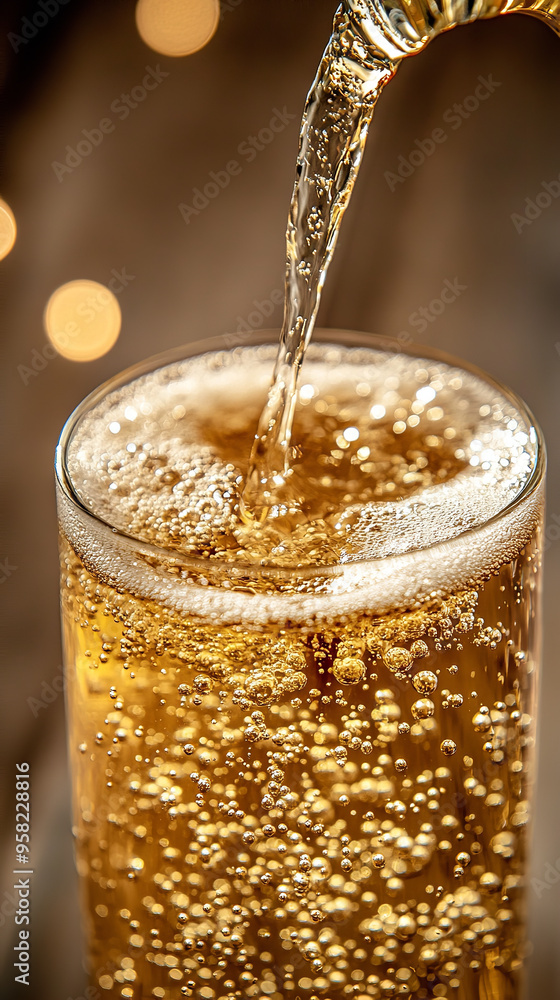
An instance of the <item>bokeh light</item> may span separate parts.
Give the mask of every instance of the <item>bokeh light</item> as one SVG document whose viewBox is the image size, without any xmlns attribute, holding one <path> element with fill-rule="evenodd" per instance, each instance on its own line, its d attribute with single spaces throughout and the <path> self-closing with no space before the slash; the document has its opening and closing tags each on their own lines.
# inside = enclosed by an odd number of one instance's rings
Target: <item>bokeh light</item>
<svg viewBox="0 0 560 1000">
<path fill-rule="evenodd" d="M 218 25 L 220 14 L 219 0 L 138 0 L 136 8 L 136 22 L 139 33 L 145 43 L 160 54 L 177 57 L 192 54 L 206 45 L 214 34 Z"/>
<path fill-rule="evenodd" d="M 0 260 L 4 259 L 11 251 L 15 243 L 17 231 L 16 223 L 14 215 L 7 203 L 0 199 Z"/>
<path fill-rule="evenodd" d="M 122 318 L 119 304 L 114 294 L 105 286 L 92 280 L 78 279 L 60 286 L 51 296 L 45 309 L 44 318 L 45 329 L 48 337 L 59 354 L 70 360 L 81 362 L 94 360 L 105 354 L 113 347 L 119 336 Z"/>
</svg>

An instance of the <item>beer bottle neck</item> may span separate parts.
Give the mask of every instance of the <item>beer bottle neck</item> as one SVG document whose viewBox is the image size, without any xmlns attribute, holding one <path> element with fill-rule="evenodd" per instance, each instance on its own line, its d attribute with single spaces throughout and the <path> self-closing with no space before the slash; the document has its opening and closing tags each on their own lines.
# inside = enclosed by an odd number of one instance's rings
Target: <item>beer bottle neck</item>
<svg viewBox="0 0 560 1000">
<path fill-rule="evenodd" d="M 360 63 L 365 70 L 376 60 L 382 58 L 397 62 L 403 57 L 419 52 L 437 35 L 459 25 L 508 13 L 527 13 L 549 24 L 560 36 L 560 0 L 475 0 L 343 0 L 334 20 L 340 46 L 355 65 Z"/>
</svg>

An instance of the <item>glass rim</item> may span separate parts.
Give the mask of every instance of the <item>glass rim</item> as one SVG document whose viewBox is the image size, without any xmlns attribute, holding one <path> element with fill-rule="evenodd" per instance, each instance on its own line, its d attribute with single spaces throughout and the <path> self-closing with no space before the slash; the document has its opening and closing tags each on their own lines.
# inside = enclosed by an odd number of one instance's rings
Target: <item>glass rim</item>
<svg viewBox="0 0 560 1000">
<path fill-rule="evenodd" d="M 453 536 L 421 547 L 414 547 L 406 552 L 383 556 L 358 558 L 348 562 L 331 564 L 274 566 L 197 557 L 138 538 L 114 526 L 83 503 L 74 488 L 66 460 L 73 433 L 82 418 L 110 393 L 158 369 L 174 363 L 224 351 L 230 353 L 247 348 L 278 344 L 279 330 L 272 328 L 239 335 L 239 343 L 229 344 L 223 335 L 196 341 L 153 355 L 128 367 L 100 384 L 75 407 L 64 424 L 56 447 L 55 460 L 56 481 L 64 497 L 80 515 L 110 534 L 112 540 L 118 537 L 126 544 L 140 546 L 146 552 L 177 564 L 202 576 L 223 570 L 231 577 L 258 578 L 280 583 L 298 580 L 328 579 L 340 576 L 350 569 L 391 563 L 396 566 L 417 553 L 430 554 L 436 558 L 438 551 L 448 553 L 451 546 L 464 545 L 466 537 L 475 538 L 503 520 L 536 492 L 543 480 L 546 468 L 546 449 L 541 429 L 529 407 L 516 393 L 475 365 L 442 351 L 421 344 L 401 345 L 397 338 L 356 331 L 331 328 L 319 328 L 314 331 L 312 343 L 330 344 L 334 347 L 367 348 L 445 364 L 471 374 L 490 388 L 498 391 L 521 415 L 536 434 L 535 459 L 531 473 L 519 494 L 488 519 Z"/>
</svg>

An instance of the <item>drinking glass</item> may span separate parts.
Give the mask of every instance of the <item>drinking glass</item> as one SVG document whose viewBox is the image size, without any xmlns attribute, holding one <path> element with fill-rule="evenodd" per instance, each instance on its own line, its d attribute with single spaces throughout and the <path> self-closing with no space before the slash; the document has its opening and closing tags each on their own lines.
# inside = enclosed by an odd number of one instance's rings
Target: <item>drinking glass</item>
<svg viewBox="0 0 560 1000">
<path fill-rule="evenodd" d="M 528 827 L 533 787 L 545 448 L 533 417 L 519 398 L 478 370 L 433 351 L 350 332 L 319 331 L 304 364 L 293 438 L 301 444 L 307 507 L 271 543 L 267 526 L 236 526 L 235 506 L 274 362 L 277 333 L 256 333 L 225 351 L 219 342 L 194 345 L 138 365 L 100 387 L 77 408 L 62 431 L 56 459 L 68 724 L 76 849 L 92 983 L 106 997 L 213 1000 L 398 997 L 515 1000 L 521 996 L 525 930 L 523 881 L 528 862 Z M 345 538 L 332 557 L 327 528 L 339 537 Z M 313 545 L 303 529 L 313 519 Z"/>
</svg>

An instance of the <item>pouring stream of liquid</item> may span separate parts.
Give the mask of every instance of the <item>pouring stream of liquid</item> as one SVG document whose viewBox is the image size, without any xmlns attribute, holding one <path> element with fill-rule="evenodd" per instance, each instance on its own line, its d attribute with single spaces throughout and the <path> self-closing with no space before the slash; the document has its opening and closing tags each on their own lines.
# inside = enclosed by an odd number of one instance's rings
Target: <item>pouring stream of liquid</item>
<svg viewBox="0 0 560 1000">
<path fill-rule="evenodd" d="M 334 252 L 342 219 L 354 188 L 375 106 L 383 89 L 395 73 L 403 58 L 421 51 L 436 35 L 459 24 L 512 11 L 529 12 L 549 22 L 560 34 L 560 0 L 538 0 L 531 4 L 514 1 L 500 5 L 483 2 L 445 2 L 439 7 L 433 2 L 399 3 L 373 0 L 345 0 L 335 14 L 333 32 L 307 99 L 302 122 L 294 188 L 287 229 L 287 257 L 284 319 L 272 385 L 258 425 L 241 502 L 241 514 L 247 523 L 262 520 L 298 502 L 289 492 L 290 472 L 295 455 L 291 440 L 298 376 L 313 331 L 327 271 Z"/>
</svg>

